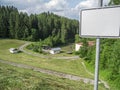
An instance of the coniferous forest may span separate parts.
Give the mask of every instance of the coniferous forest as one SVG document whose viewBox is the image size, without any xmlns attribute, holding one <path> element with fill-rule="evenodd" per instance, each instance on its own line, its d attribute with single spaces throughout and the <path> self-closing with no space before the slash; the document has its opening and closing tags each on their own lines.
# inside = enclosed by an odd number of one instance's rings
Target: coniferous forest
<svg viewBox="0 0 120 90">
<path fill-rule="evenodd" d="M 36 14 L 27 15 L 27 13 L 18 12 L 17 8 L 16 8 L 12 6 L 0 6 L 0 38 L 7 38 L 18 39 L 22 40 L 35 41 L 44 40 L 44 39 L 49 37 L 54 39 L 55 41 L 59 41 L 59 43 L 65 43 L 69 42 L 74 41 L 74 37 L 75 35 L 78 31 L 78 22 L 77 20 L 73 20 L 63 17 L 56 15 L 52 13 L 47 12 L 47 13 L 45 12 L 41 14 L 36 15 Z"/>
</svg>

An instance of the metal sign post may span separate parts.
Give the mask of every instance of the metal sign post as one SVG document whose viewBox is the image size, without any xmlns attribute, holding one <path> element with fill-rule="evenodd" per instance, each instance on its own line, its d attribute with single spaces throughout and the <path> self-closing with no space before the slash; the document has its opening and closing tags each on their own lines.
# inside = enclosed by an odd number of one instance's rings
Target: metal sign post
<svg viewBox="0 0 120 90">
<path fill-rule="evenodd" d="M 94 83 L 94 90 L 98 90 L 98 86 L 99 74 L 99 65 L 100 51 L 100 38 L 97 38 L 96 41 L 96 57 L 95 66 L 95 70 Z"/>
<path fill-rule="evenodd" d="M 96 57 L 95 66 L 95 70 L 94 83 L 94 90 L 98 90 L 98 86 L 99 74 L 99 66 L 100 52 L 100 38 L 98 36 L 96 39 Z M 103 0 L 99 0 L 98 3 L 98 7 L 102 7 Z"/>
</svg>

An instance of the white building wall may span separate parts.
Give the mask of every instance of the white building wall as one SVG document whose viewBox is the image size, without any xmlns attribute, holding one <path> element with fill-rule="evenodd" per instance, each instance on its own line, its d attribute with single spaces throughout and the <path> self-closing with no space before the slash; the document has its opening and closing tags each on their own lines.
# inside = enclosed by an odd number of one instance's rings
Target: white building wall
<svg viewBox="0 0 120 90">
<path fill-rule="evenodd" d="M 79 51 L 79 50 L 82 45 L 78 44 L 76 44 L 75 47 L 75 51 Z"/>
<path fill-rule="evenodd" d="M 51 55 L 52 54 L 55 54 L 53 50 L 50 50 Z"/>
</svg>

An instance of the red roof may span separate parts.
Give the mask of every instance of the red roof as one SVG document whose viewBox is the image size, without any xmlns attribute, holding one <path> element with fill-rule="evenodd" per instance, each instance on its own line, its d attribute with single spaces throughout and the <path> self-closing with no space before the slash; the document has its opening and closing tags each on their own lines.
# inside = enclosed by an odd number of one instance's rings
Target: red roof
<svg viewBox="0 0 120 90">
<path fill-rule="evenodd" d="M 88 41 L 88 46 L 94 46 L 95 45 L 95 41 Z M 83 45 L 83 43 L 81 41 L 80 43 L 76 43 L 79 45 Z"/>
<path fill-rule="evenodd" d="M 83 43 L 81 41 L 80 43 L 76 43 L 79 45 L 83 45 Z"/>
<path fill-rule="evenodd" d="M 94 46 L 95 44 L 95 42 L 93 41 L 88 41 L 88 45 L 90 46 Z"/>
</svg>

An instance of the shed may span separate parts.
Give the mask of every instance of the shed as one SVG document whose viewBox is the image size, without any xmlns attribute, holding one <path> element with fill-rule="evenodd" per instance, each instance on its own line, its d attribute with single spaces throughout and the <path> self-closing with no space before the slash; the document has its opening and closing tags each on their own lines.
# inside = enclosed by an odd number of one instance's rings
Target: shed
<svg viewBox="0 0 120 90">
<path fill-rule="evenodd" d="M 60 53 L 61 49 L 62 48 L 57 47 L 59 48 L 51 48 L 50 53 L 51 54 L 55 54 Z"/>
</svg>

